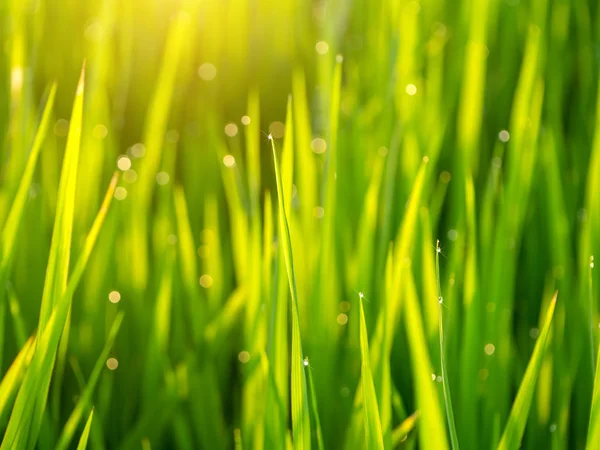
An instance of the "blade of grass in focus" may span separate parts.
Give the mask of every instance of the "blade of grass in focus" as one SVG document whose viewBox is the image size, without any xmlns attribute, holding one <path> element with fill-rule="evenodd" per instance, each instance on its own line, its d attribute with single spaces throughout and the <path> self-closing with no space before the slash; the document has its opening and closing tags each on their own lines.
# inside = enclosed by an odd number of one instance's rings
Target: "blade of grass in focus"
<svg viewBox="0 0 600 450">
<path fill-rule="evenodd" d="M 363 305 L 363 296 L 359 294 L 360 310 L 360 339 L 362 366 L 361 375 L 363 395 L 364 419 L 366 446 L 367 449 L 382 449 L 384 448 L 382 431 L 378 403 L 370 365 L 369 344 Z"/>
<path fill-rule="evenodd" d="M 68 448 L 85 410 L 89 407 L 93 393 L 115 339 L 117 335 L 123 320 L 123 314 L 121 311 L 115 320 L 107 337 L 106 343 L 102 352 L 99 356 L 88 382 L 83 391 L 81 396 L 69 418 L 64 426 L 55 448 L 63 450 Z M 86 428 L 89 426 L 86 423 Z"/>
<path fill-rule="evenodd" d="M 279 224 L 281 239 L 285 254 L 285 260 L 292 303 L 291 307 L 292 313 L 292 340 L 291 373 L 292 424 L 294 448 L 302 450 L 311 449 L 310 417 L 309 412 L 307 387 L 300 331 L 297 294 L 290 234 L 286 213 L 284 192 L 274 140 L 270 138 L 273 154 L 278 196 Z"/>
<path fill-rule="evenodd" d="M 33 356 L 34 350 L 33 343 L 34 339 L 32 336 L 23 346 L 0 382 L 0 424 L 5 425 L 8 418 L 8 412 L 21 383 Z"/>
<path fill-rule="evenodd" d="M 416 406 L 421 413 L 421 417 L 417 424 L 419 431 L 419 440 L 423 448 L 444 450 L 449 448 L 444 420 L 436 387 L 432 380 L 435 375 L 431 373 L 431 360 L 428 352 L 420 308 L 412 275 L 408 274 L 405 278 L 404 313 L 404 321 L 407 332 L 410 337 L 408 341 L 411 358 L 413 362 L 412 366 L 415 388 Z"/>
<path fill-rule="evenodd" d="M 599 441 L 600 443 L 600 359 L 598 359 L 596 364 L 593 388 L 593 394 L 587 437 L 586 450 L 592 450 Z M 592 301 L 593 293 L 592 270 L 594 266 L 594 257 L 591 255 L 588 270 L 588 277 L 590 302 Z M 600 358 L 600 351 L 597 352 L 597 357 Z"/>
<path fill-rule="evenodd" d="M 35 400 L 39 399 L 41 404 L 45 404 L 49 382 L 60 337 L 70 308 L 72 297 L 82 276 L 101 229 L 113 196 L 118 178 L 116 173 L 112 180 L 104 200 L 85 241 L 82 252 L 74 267 L 65 290 L 54 309 L 46 326 L 41 334 L 37 336 L 35 351 L 33 357 L 18 394 L 1 447 L 10 448 L 14 445 L 21 445 L 27 448 L 32 448 L 35 444 L 39 430 L 43 408 L 37 410 L 38 419 L 34 421 L 35 405 Z M 32 421 L 29 428 L 25 425 L 30 419 Z"/>
<path fill-rule="evenodd" d="M 436 246 L 435 250 L 436 256 L 436 277 L 438 292 L 438 317 L 439 329 L 440 351 L 440 364 L 442 375 L 443 391 L 444 395 L 447 419 L 450 433 L 450 441 L 454 450 L 458 450 L 459 447 L 454 416 L 454 412 L 452 404 L 450 389 L 444 352 L 444 340 L 443 315 L 443 310 L 444 302 L 441 291 L 440 280 L 439 257 L 441 250 L 439 240 L 436 240 Z"/>
<path fill-rule="evenodd" d="M 85 450 L 87 447 L 88 440 L 91 428 L 93 418 L 94 410 L 92 409 L 86 422 L 86 424 L 83 431 L 79 441 L 78 443 L 77 450 Z"/>
<path fill-rule="evenodd" d="M 77 168 L 81 134 L 85 67 L 81 73 L 73 106 L 70 126 L 59 189 L 57 210 L 52 242 L 40 312 L 36 349 L 31 366 L 26 375 L 18 395 L 2 444 L 3 448 L 12 447 L 33 448 L 38 436 L 46 404 L 56 349 L 54 345 L 55 339 L 57 346 L 64 326 L 60 317 L 55 323 L 59 328 L 47 333 L 46 326 L 54 309 L 67 293 L 67 281 L 69 266 Z M 48 344 L 47 352 L 40 356 L 44 344 Z M 63 302 L 68 306 L 71 300 L 67 299 Z"/>
<path fill-rule="evenodd" d="M 497 450 L 516 450 L 520 447 L 535 389 L 535 385 L 537 380 L 543 359 L 546 343 L 551 326 L 556 304 L 557 292 L 551 301 L 545 316 L 545 322 L 536 343 L 535 348 L 520 386 L 515 400 L 513 404 L 509 418 L 499 445 Z"/>
<path fill-rule="evenodd" d="M 269 386 L 267 401 L 268 427 L 266 433 L 267 445 L 285 449 L 288 416 L 289 368 L 288 308 L 289 288 L 285 266 L 285 255 L 282 243 L 281 228 L 278 233 L 278 242 L 274 273 L 275 277 L 275 288 L 271 295 L 271 307 L 269 323 L 268 355 L 273 381 Z M 292 187 L 294 163 L 294 130 L 293 105 L 291 95 L 287 104 L 284 142 L 282 152 L 282 161 L 281 174 L 285 205 L 285 211 L 291 211 Z M 308 374 L 309 389 L 314 400 L 311 405 L 314 416 L 316 398 L 310 372 Z"/>
</svg>

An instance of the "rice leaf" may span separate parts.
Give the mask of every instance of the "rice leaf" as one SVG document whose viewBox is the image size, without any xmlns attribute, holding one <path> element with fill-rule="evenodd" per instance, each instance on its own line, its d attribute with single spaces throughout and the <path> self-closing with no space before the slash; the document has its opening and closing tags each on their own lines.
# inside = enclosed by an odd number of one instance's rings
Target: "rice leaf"
<svg viewBox="0 0 600 450">
<path fill-rule="evenodd" d="M 78 444 L 77 449 L 78 450 L 84 450 L 87 448 L 87 444 L 91 428 L 93 418 L 94 410 L 92 409 L 86 422 L 86 424 L 83 431 Z"/>
<path fill-rule="evenodd" d="M 535 347 L 511 410 L 509 418 L 499 445 L 497 450 L 515 450 L 520 448 L 535 389 L 535 385 L 542 365 L 546 344 L 554 313 L 558 293 L 555 293 L 546 313 L 544 325 L 537 340 Z"/>
<path fill-rule="evenodd" d="M 404 313 L 403 317 L 409 339 L 408 344 L 411 358 L 417 408 L 421 413 L 421 419 L 418 424 L 420 447 L 427 449 L 448 450 L 448 443 L 446 429 L 435 384 L 432 381 L 432 366 L 424 330 L 423 321 L 412 274 L 408 273 L 405 277 Z"/>
<path fill-rule="evenodd" d="M 445 361 L 444 346 L 443 312 L 443 300 L 440 283 L 439 256 L 441 250 L 439 240 L 436 240 L 436 275 L 438 295 L 439 338 L 440 342 L 440 364 L 442 375 L 442 379 L 447 418 L 450 434 L 450 438 L 453 450 L 458 450 L 459 446 L 454 418 L 454 412 L 451 397 L 446 365 Z"/>
<path fill-rule="evenodd" d="M 362 365 L 361 375 L 363 395 L 364 421 L 366 444 L 366 449 L 384 449 L 382 430 L 376 393 L 371 370 L 369 351 L 369 344 L 363 304 L 363 296 L 359 294 L 360 306 L 360 341 Z"/>
<path fill-rule="evenodd" d="M 311 449 L 310 418 L 308 403 L 307 385 L 300 330 L 296 281 L 294 270 L 292 248 L 289 228 L 286 214 L 283 187 L 274 140 L 270 138 L 273 154 L 278 196 L 280 233 L 285 255 L 285 260 L 292 303 L 292 342 L 291 375 L 292 424 L 294 449 L 307 450 Z"/>
<path fill-rule="evenodd" d="M 124 315 L 121 311 L 114 321 L 107 337 L 106 343 L 93 369 L 87 384 L 84 389 L 83 392 L 63 429 L 56 445 L 54 449 L 67 449 L 73 437 L 85 410 L 89 407 L 94 390 L 99 379 L 107 358 L 110 352 L 123 320 Z"/>
<path fill-rule="evenodd" d="M 31 183 L 40 151 L 47 133 L 48 128 L 56 94 L 56 83 L 50 89 L 42 115 L 41 120 L 36 133 L 25 169 L 21 177 L 18 189 L 0 236 L 0 286 L 5 286 L 17 243 L 17 235 L 29 193 Z M 0 289 L 0 299 L 4 298 L 4 289 Z"/>
</svg>

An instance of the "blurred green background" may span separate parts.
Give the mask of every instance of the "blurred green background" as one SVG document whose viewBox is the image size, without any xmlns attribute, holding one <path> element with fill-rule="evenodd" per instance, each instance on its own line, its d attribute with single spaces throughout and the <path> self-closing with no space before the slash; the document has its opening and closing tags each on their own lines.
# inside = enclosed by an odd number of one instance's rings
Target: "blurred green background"
<svg viewBox="0 0 600 450">
<path fill-rule="evenodd" d="M 451 392 L 458 439 L 463 449 L 495 449 L 510 428 L 511 409 L 520 386 L 530 397 L 515 414 L 515 422 L 525 427 L 521 448 L 598 448 L 592 405 L 599 327 L 597 290 L 600 280 L 591 255 L 600 255 L 600 135 L 598 110 L 599 6 L 587 0 L 189 0 L 115 1 L 0 0 L 0 223 L 5 231 L 21 185 L 29 192 L 17 233 L 1 243 L 0 366 L 5 374 L 29 336 L 41 335 L 53 226 L 72 236 L 64 264 L 72 273 L 114 171 L 120 176 L 106 220 L 75 292 L 53 365 L 49 390 L 37 385 L 43 419 L 27 421 L 28 448 L 56 448 L 77 404 L 83 410 L 73 426 L 81 431 L 93 405 L 90 448 L 372 448 L 363 421 L 374 399 L 385 448 L 443 449 L 449 446 L 443 386 Z M 293 255 L 303 358 L 293 361 L 291 306 L 270 136 L 279 155 Z M 292 417 L 295 392 L 289 381 L 295 364 L 302 370 L 311 440 L 299 446 Z M 53 82 L 58 87 L 31 184 L 25 184 L 25 169 Z M 17 424 L 13 403 L 27 369 L 25 363 L 15 380 L 6 374 L 0 412 L 2 430 Z M 546 348 L 532 362 L 532 383 L 522 383 L 553 294 L 559 291 Z M 360 390 L 365 374 L 359 327 L 363 304 L 376 399 Z M 75 167 L 62 164 L 67 141 L 82 126 Z M 84 81 L 82 120 L 74 122 L 73 101 L 81 73 Z M 438 319 L 442 316 L 446 379 L 442 380 Z M 105 349 L 120 311 L 125 315 L 114 344 Z M 58 189 L 61 177 L 76 176 L 76 189 Z M 73 213 L 57 210 L 62 198 L 73 198 Z M 435 268 L 436 238 L 442 245 L 438 276 Z M 102 368 L 95 382 L 89 381 L 98 360 Z"/>
</svg>

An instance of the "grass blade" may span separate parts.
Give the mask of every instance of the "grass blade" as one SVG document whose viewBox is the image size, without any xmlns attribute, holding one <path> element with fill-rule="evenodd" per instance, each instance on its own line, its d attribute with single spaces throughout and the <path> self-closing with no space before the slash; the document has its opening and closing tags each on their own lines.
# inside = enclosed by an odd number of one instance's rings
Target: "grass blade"
<svg viewBox="0 0 600 450">
<path fill-rule="evenodd" d="M 77 448 L 77 450 L 84 450 L 87 448 L 87 444 L 91 428 L 91 426 L 93 418 L 94 410 L 92 409 L 89 416 L 79 441 Z"/>
<path fill-rule="evenodd" d="M 382 431 L 377 398 L 370 365 L 369 346 L 366 323 L 363 305 L 363 296 L 359 294 L 360 306 L 360 342 L 362 365 L 361 375 L 363 395 L 364 421 L 366 442 L 366 449 L 382 449 L 384 448 Z"/>
<path fill-rule="evenodd" d="M 58 345 L 70 307 L 72 297 L 78 285 L 95 244 L 112 200 L 118 177 L 114 175 L 101 207 L 86 239 L 81 254 L 76 263 L 65 291 L 60 300 L 54 309 L 42 334 L 37 337 L 35 350 L 32 361 L 20 389 L 0 448 L 11 448 L 15 445 L 26 448 L 29 442 L 30 449 L 35 443 L 39 429 L 43 407 L 38 410 L 39 418 L 38 422 L 28 423 L 34 414 L 35 398 L 41 399 L 44 405 Z"/>
<path fill-rule="evenodd" d="M 282 238 L 282 243 L 284 248 L 285 260 L 292 302 L 292 344 L 291 377 L 292 422 L 294 449 L 309 450 L 311 446 L 310 435 L 310 420 L 308 404 L 307 387 L 305 369 L 307 365 L 303 357 L 299 319 L 297 294 L 290 234 L 285 207 L 285 200 L 283 192 L 283 187 L 274 140 L 270 138 L 273 154 L 277 187 L 279 211 L 280 234 Z"/>
<path fill-rule="evenodd" d="M 408 342 L 412 365 L 415 388 L 416 404 L 422 416 L 418 424 L 420 446 L 425 449 L 448 450 L 448 444 L 446 431 L 437 391 L 431 380 L 431 371 L 432 365 L 428 350 L 421 311 L 412 274 L 408 273 L 405 279 L 405 299 L 404 304 L 405 308 L 404 319 L 407 333 L 410 338 Z"/>
<path fill-rule="evenodd" d="M 533 396 L 535 392 L 535 385 L 539 374 L 543 359 L 547 338 L 549 333 L 556 304 L 557 294 L 556 292 L 553 298 L 546 313 L 544 325 L 540 333 L 526 371 L 518 391 L 517 396 L 513 404 L 509 418 L 499 445 L 497 450 L 515 450 L 520 448 L 521 442 L 524 432 Z"/>
<path fill-rule="evenodd" d="M 587 438 L 586 450 L 593 450 L 600 440 L 600 350 L 597 353 L 597 358 L 594 381 L 593 393 L 589 424 Z M 589 286 L 589 294 L 590 310 L 591 310 L 593 298 L 592 281 L 592 270 L 594 266 L 594 257 L 591 256 L 588 270 Z M 592 345 L 593 343 L 593 333 L 592 335 Z"/>
<path fill-rule="evenodd" d="M 5 374 L 0 385 L 0 418 L 4 418 L 6 414 L 8 406 L 10 405 L 18 389 L 33 356 L 34 347 L 32 345 L 34 339 L 32 336 L 21 349 Z M 4 419 L 0 421 L 4 424 Z"/>
<path fill-rule="evenodd" d="M 60 450 L 67 449 L 73 437 L 85 410 L 89 404 L 97 383 L 99 379 L 106 360 L 112 348 L 115 339 L 117 335 L 123 319 L 122 311 L 115 319 L 108 335 L 106 343 L 94 367 L 88 382 L 75 408 L 72 412 L 63 429 L 55 449 Z"/>
<path fill-rule="evenodd" d="M 403 441 L 405 440 L 408 435 L 415 427 L 417 423 L 419 415 L 419 411 L 415 411 L 415 412 L 405 419 L 397 428 L 393 430 L 392 437 L 392 447 L 395 448 Z"/>
<path fill-rule="evenodd" d="M 441 250 L 439 240 L 436 240 L 436 275 L 438 295 L 439 341 L 440 339 L 440 359 L 444 397 L 445 401 L 446 411 L 451 443 L 454 450 L 458 450 L 459 446 L 454 417 L 454 412 L 451 397 L 444 352 L 444 340 L 443 317 L 443 299 L 441 291 L 439 263 L 439 257 Z"/>
<path fill-rule="evenodd" d="M 17 242 L 17 235 L 22 217 L 39 154 L 47 132 L 51 114 L 54 104 L 56 92 L 56 85 L 54 84 L 50 90 L 38 129 L 35 136 L 29 157 L 24 171 L 22 175 L 16 195 L 5 223 L 0 238 L 0 286 L 5 286 L 11 262 Z M 4 288 L 0 292 L 0 298 L 4 297 Z"/>
</svg>

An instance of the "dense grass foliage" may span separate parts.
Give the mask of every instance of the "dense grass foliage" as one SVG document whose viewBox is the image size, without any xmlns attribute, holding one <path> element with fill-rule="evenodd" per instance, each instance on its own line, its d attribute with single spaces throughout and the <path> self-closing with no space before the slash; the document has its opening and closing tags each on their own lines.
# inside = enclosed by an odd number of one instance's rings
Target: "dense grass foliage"
<svg viewBox="0 0 600 450">
<path fill-rule="evenodd" d="M 345 449 L 600 449 L 599 276 L 592 255 L 600 255 L 600 107 L 598 59 L 600 30 L 598 3 L 583 0 L 104 0 L 100 1 L 0 0 L 0 449 Z"/>
</svg>

